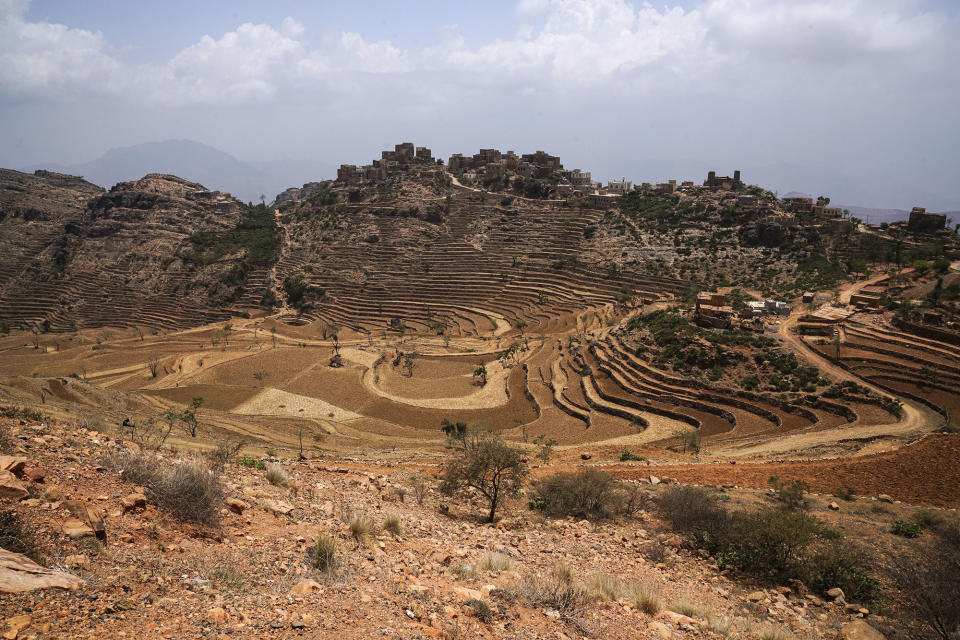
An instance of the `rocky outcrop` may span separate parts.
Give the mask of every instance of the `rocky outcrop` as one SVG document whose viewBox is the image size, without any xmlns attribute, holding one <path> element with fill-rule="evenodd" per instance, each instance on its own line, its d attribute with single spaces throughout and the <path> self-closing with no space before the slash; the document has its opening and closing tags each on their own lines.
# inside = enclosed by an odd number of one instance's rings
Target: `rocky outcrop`
<svg viewBox="0 0 960 640">
<path fill-rule="evenodd" d="M 0 593 L 17 593 L 39 589 L 55 588 L 73 590 L 80 588 L 85 583 L 82 579 L 67 573 L 45 568 L 21 554 L 13 553 L 4 549 L 0 549 Z"/>
</svg>

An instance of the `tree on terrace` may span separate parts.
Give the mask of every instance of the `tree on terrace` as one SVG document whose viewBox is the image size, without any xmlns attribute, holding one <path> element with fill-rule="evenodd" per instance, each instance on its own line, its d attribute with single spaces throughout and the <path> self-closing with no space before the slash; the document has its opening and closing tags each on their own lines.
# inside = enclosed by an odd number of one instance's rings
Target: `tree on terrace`
<svg viewBox="0 0 960 640">
<path fill-rule="evenodd" d="M 489 504 L 489 510 L 486 521 L 491 523 L 495 521 L 497 510 L 504 498 L 518 494 L 529 472 L 525 462 L 523 450 L 510 446 L 498 437 L 492 436 L 485 432 L 468 431 L 462 440 L 459 455 L 445 466 L 440 490 L 446 495 L 454 495 L 472 488 L 479 492 Z"/>
</svg>

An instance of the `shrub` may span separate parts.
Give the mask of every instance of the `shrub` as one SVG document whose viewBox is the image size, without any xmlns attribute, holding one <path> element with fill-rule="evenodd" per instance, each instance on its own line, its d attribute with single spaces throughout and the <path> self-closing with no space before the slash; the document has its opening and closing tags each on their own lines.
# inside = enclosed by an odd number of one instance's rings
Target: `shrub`
<svg viewBox="0 0 960 640">
<path fill-rule="evenodd" d="M 620 462 L 637 461 L 644 461 L 648 460 L 645 457 L 634 454 L 629 451 L 629 450 L 624 449 L 619 458 Z"/>
<path fill-rule="evenodd" d="M 352 535 L 357 541 L 366 544 L 376 533 L 377 528 L 373 520 L 364 514 L 358 513 L 350 516 L 348 524 Z"/>
<path fill-rule="evenodd" d="M 854 601 L 870 601 L 876 596 L 877 582 L 862 570 L 856 557 L 853 552 L 837 544 L 832 544 L 816 550 L 803 560 L 799 572 L 800 579 L 810 588 L 821 593 L 837 586 L 842 589 L 846 597 Z"/>
<path fill-rule="evenodd" d="M 238 465 L 250 468 L 254 468 L 260 470 L 266 470 L 266 463 L 247 457 L 242 457 L 237 460 Z"/>
<path fill-rule="evenodd" d="M 782 508 L 790 510 L 801 510 L 809 508 L 809 505 L 805 498 L 805 492 L 809 491 L 809 486 L 804 482 L 800 480 L 795 480 L 788 485 L 775 476 L 771 476 L 768 481 L 774 492 L 774 499 Z"/>
<path fill-rule="evenodd" d="M 277 486 L 286 487 L 289 483 L 290 478 L 288 473 L 281 465 L 274 463 L 267 463 L 264 475 L 270 484 Z"/>
<path fill-rule="evenodd" d="M 511 569 L 513 564 L 511 559 L 507 556 L 497 552 L 487 552 L 480 559 L 478 566 L 481 570 L 488 571 L 507 571 Z"/>
<path fill-rule="evenodd" d="M 556 473 L 533 483 L 534 499 L 549 514 L 556 517 L 574 516 L 579 518 L 598 519 L 607 518 L 630 511 L 636 503 L 635 495 L 631 494 L 626 487 L 611 474 L 593 469 L 583 469 L 572 473 Z"/>
<path fill-rule="evenodd" d="M 903 593 L 912 601 L 920 617 L 938 637 L 947 640 L 956 637 L 955 631 L 960 627 L 960 600 L 956 594 L 960 593 L 960 573 L 957 569 L 960 564 L 960 524 L 955 522 L 941 531 L 939 539 L 926 544 L 916 558 L 906 555 L 899 557 L 896 563 L 895 575 Z"/>
<path fill-rule="evenodd" d="M 23 419 L 37 422 L 41 422 L 49 419 L 46 415 L 39 411 L 28 407 L 12 406 L 0 406 L 0 417 L 14 419 Z"/>
<path fill-rule="evenodd" d="M 844 488 L 838 488 L 834 490 L 833 495 L 838 498 L 845 501 L 853 501 L 855 498 L 855 490 L 849 487 Z"/>
<path fill-rule="evenodd" d="M 22 554 L 39 563 L 43 563 L 44 557 L 36 531 L 31 526 L 21 520 L 15 511 L 3 509 L 0 513 L 0 547 L 14 553 Z"/>
<path fill-rule="evenodd" d="M 383 529 L 395 536 L 402 534 L 402 522 L 400 516 L 396 514 L 390 514 L 383 519 Z"/>
<path fill-rule="evenodd" d="M 415 475 L 410 478 L 409 482 L 411 491 L 415 497 L 419 505 L 422 505 L 429 488 L 427 481 L 422 475 Z"/>
<path fill-rule="evenodd" d="M 216 526 L 219 522 L 219 510 L 223 500 L 223 490 L 219 476 L 204 459 L 196 458 L 173 462 L 154 456 L 130 452 L 122 452 L 103 460 L 106 467 L 116 469 L 123 479 L 146 488 L 147 494 L 157 505 L 183 521 L 196 523 L 205 526 Z"/>
<path fill-rule="evenodd" d="M 775 508 L 748 513 L 740 512 L 731 517 L 727 528 L 712 536 L 707 547 L 716 552 L 719 566 L 729 565 L 750 573 L 783 577 L 801 561 L 803 551 L 824 531 L 821 522 L 806 512 Z"/>
<path fill-rule="evenodd" d="M 761 640 L 796 640 L 796 636 L 788 630 L 779 626 L 768 626 L 761 629 L 760 636 Z"/>
<path fill-rule="evenodd" d="M 925 509 L 915 512 L 912 516 L 912 520 L 921 527 L 929 529 L 938 527 L 944 523 L 945 519 L 943 515 L 931 509 Z"/>
<path fill-rule="evenodd" d="M 534 607 L 543 607 L 555 609 L 563 615 L 570 616 L 581 610 L 588 600 L 586 591 L 576 583 L 572 569 L 566 565 L 557 565 L 548 573 L 528 576 L 520 586 L 520 595 Z"/>
<path fill-rule="evenodd" d="M 153 498 L 161 508 L 165 509 L 181 520 L 208 526 L 213 526 L 219 523 L 219 510 L 223 500 L 223 492 L 219 477 L 210 468 L 206 462 L 199 458 L 175 463 L 164 468 L 158 476 L 148 488 L 153 494 Z"/>
<path fill-rule="evenodd" d="M 923 528 L 920 524 L 913 522 L 909 522 L 898 519 L 893 524 L 891 530 L 892 533 L 908 538 L 919 538 L 922 534 Z"/>
<path fill-rule="evenodd" d="M 719 533 L 727 525 L 728 515 L 725 508 L 719 504 L 715 496 L 704 488 L 680 485 L 668 487 L 657 495 L 655 501 L 661 514 L 676 531 L 697 536 L 707 532 Z"/>
<path fill-rule="evenodd" d="M 207 453 L 207 457 L 216 470 L 222 471 L 228 462 L 238 454 L 246 444 L 243 440 L 238 440 L 234 441 L 225 441 L 221 442 L 212 450 Z"/>
<path fill-rule="evenodd" d="M 14 440 L 10 432 L 9 427 L 5 424 L 0 424 L 0 454 L 8 454 L 14 452 Z"/>
<path fill-rule="evenodd" d="M 482 600 L 474 598 L 471 598 L 465 601 L 465 605 L 471 608 L 474 616 L 484 623 L 488 624 L 493 621 L 493 612 L 489 604 Z"/>
<path fill-rule="evenodd" d="M 485 497 L 489 505 L 488 522 L 494 522 L 497 508 L 504 497 L 518 494 L 528 473 L 523 450 L 508 445 L 502 439 L 482 433 L 471 432 L 465 433 L 460 445 L 460 454 L 445 466 L 441 490 L 445 495 L 452 495 L 462 491 L 466 488 L 476 489 Z"/>
<path fill-rule="evenodd" d="M 340 567 L 342 563 L 336 539 L 327 532 L 319 533 L 315 542 L 308 549 L 308 558 L 312 567 L 331 574 L 335 572 Z"/>
</svg>

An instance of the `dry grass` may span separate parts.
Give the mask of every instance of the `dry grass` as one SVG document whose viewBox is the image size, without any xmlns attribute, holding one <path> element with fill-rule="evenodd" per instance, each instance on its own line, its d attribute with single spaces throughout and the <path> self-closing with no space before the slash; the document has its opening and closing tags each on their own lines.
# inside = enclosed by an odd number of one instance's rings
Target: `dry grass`
<svg viewBox="0 0 960 640">
<path fill-rule="evenodd" d="M 191 458 L 175 461 L 151 455 L 123 451 L 103 458 L 104 465 L 119 472 L 123 479 L 146 488 L 148 498 L 180 520 L 215 527 L 219 522 L 219 512 L 223 502 L 223 491 L 219 475 L 212 470 L 208 461 L 201 458 Z"/>
<path fill-rule="evenodd" d="M 760 631 L 759 636 L 761 640 L 797 640 L 796 636 L 791 632 L 783 627 L 775 626 L 766 626 Z"/>
<path fill-rule="evenodd" d="M 634 607 L 647 614 L 653 616 L 658 615 L 663 609 L 663 603 L 660 589 L 645 583 L 636 583 L 630 587 L 630 599 Z"/>
<path fill-rule="evenodd" d="M 669 607 L 671 611 L 693 618 L 706 620 L 711 614 L 709 608 L 697 603 L 692 602 L 686 599 L 681 599 Z"/>
<path fill-rule="evenodd" d="M 264 476 L 270 484 L 282 487 L 287 487 L 290 482 L 290 478 L 289 474 L 281 465 L 274 463 L 267 463 Z"/>
<path fill-rule="evenodd" d="M 507 571 L 511 569 L 513 565 L 512 560 L 506 555 L 496 552 L 486 552 L 480 559 L 478 563 L 478 568 L 484 571 Z"/>
<path fill-rule="evenodd" d="M 351 534 L 358 543 L 367 544 L 376 535 L 377 527 L 374 521 L 369 517 L 361 512 L 350 515 L 348 522 Z"/>
<path fill-rule="evenodd" d="M 311 566 L 327 573 L 332 574 L 336 572 L 342 564 L 342 560 L 336 540 L 332 535 L 327 532 L 320 532 L 317 537 L 316 541 L 308 549 L 308 556 Z"/>
<path fill-rule="evenodd" d="M 568 617 L 573 616 L 583 609 L 589 598 L 587 591 L 577 583 L 572 569 L 567 565 L 557 565 L 548 573 L 529 576 L 519 586 L 520 596 L 533 606 L 553 609 Z"/>
<path fill-rule="evenodd" d="M 389 514 L 384 519 L 382 525 L 383 529 L 395 536 L 399 536 L 403 531 L 402 520 L 398 514 Z"/>
<path fill-rule="evenodd" d="M 590 576 L 586 584 L 585 588 L 590 599 L 602 601 L 617 601 L 625 592 L 625 585 L 619 579 L 606 574 L 597 573 Z"/>
</svg>

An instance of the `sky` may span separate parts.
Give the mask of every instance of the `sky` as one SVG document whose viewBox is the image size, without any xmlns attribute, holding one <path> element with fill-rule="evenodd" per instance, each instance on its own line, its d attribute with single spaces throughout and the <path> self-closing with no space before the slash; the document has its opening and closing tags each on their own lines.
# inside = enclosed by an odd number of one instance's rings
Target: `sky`
<svg viewBox="0 0 960 640">
<path fill-rule="evenodd" d="M 429 147 L 442 157 L 492 147 L 526 153 L 541 149 L 560 156 L 565 166 L 593 171 L 595 179 L 703 179 L 708 168 L 724 175 L 741 168 L 746 181 L 778 190 L 830 195 L 834 202 L 880 207 L 960 210 L 960 3 L 955 0 L 692 0 L 645 3 L 622 0 L 528 0 L 473 3 L 429 1 L 309 2 L 84 0 L 0 0 L 0 166 L 16 168 L 48 162 L 67 164 L 92 160 L 111 148 L 167 139 L 193 139 L 250 162 L 279 163 L 292 167 L 291 186 L 305 176 L 322 179 L 339 163 L 365 163 L 402 140 Z"/>
</svg>

